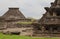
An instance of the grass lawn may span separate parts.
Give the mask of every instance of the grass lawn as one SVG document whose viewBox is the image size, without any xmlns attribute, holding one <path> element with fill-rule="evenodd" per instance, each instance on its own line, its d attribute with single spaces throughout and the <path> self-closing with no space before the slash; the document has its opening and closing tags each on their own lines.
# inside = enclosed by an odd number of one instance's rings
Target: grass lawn
<svg viewBox="0 0 60 39">
<path fill-rule="evenodd" d="M 55 38 L 51 37 L 53 38 L 41 37 L 40 38 L 36 37 L 37 38 L 33 37 L 23 36 L 11 35 L 6 35 L 0 34 L 0 39 L 60 39 L 60 38 L 55 37 L 57 38 L 53 37 Z"/>
</svg>

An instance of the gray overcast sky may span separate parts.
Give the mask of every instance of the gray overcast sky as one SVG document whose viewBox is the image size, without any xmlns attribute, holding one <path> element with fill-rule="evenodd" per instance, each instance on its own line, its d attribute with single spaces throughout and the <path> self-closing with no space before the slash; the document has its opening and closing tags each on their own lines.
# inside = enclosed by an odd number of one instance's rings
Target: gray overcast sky
<svg viewBox="0 0 60 39">
<path fill-rule="evenodd" d="M 49 7 L 51 2 L 55 1 L 53 0 L 0 0 L 0 16 L 4 14 L 8 9 L 8 7 L 19 7 L 21 12 L 27 17 L 31 17 L 39 19 L 40 17 L 41 19 L 42 14 L 46 13 L 45 12 L 44 7 L 48 7 L 47 6 Z"/>
</svg>

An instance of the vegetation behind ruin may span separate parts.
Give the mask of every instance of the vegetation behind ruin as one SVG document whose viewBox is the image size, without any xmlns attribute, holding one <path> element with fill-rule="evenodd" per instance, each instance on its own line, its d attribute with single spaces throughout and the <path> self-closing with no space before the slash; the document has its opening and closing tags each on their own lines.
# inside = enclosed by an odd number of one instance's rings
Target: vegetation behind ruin
<svg viewBox="0 0 60 39">
<path fill-rule="evenodd" d="M 32 20 L 29 22 L 19 22 L 16 24 L 30 24 L 34 23 L 36 19 L 30 18 L 28 18 Z"/>
<path fill-rule="evenodd" d="M 32 24 L 32 22 L 19 22 L 16 24 Z"/>
</svg>

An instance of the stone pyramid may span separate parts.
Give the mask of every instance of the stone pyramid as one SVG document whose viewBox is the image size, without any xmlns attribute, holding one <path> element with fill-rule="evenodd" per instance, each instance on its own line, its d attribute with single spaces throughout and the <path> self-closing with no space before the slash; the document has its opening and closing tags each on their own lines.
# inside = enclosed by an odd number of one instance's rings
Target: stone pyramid
<svg viewBox="0 0 60 39">
<path fill-rule="evenodd" d="M 1 17 L 7 18 L 5 19 L 10 18 L 22 19 L 25 19 L 25 16 L 21 13 L 23 12 L 19 11 L 19 8 L 9 8 L 9 10 Z"/>
</svg>

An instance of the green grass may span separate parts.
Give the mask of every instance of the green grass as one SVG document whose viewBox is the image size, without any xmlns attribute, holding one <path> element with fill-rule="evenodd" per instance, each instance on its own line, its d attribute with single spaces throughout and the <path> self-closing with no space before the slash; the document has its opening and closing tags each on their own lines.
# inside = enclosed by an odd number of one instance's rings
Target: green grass
<svg viewBox="0 0 60 39">
<path fill-rule="evenodd" d="M 54 37 L 50 38 L 44 37 L 39 37 L 41 38 L 37 37 L 32 37 L 24 36 L 12 35 L 6 35 L 0 34 L 0 39 L 60 39 L 60 38 Z"/>
<path fill-rule="evenodd" d="M 19 22 L 16 24 L 32 24 L 34 22 Z"/>
</svg>

